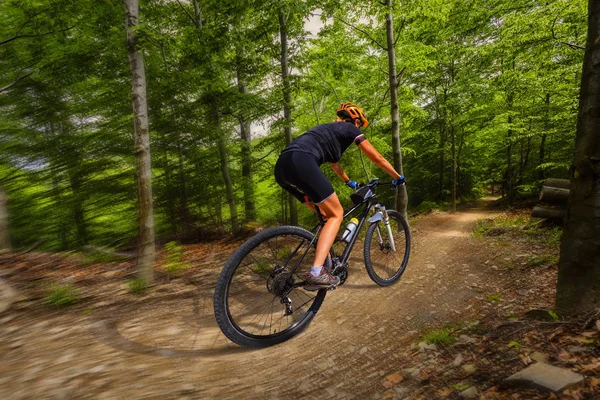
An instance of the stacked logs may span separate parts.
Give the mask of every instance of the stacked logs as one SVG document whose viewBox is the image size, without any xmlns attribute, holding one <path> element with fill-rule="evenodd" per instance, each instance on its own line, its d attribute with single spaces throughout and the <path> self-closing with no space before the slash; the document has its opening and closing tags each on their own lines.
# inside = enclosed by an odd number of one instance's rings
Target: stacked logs
<svg viewBox="0 0 600 400">
<path fill-rule="evenodd" d="M 547 178 L 544 182 L 540 192 L 539 202 L 545 204 L 535 206 L 531 213 L 532 217 L 552 219 L 564 219 L 566 213 L 566 209 L 570 188 L 570 181 L 567 179 L 563 179 Z"/>
</svg>

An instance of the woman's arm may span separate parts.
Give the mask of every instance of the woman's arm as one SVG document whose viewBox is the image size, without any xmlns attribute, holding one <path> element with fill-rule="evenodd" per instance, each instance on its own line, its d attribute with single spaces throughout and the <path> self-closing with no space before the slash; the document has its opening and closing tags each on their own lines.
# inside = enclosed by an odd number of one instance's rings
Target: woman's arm
<svg viewBox="0 0 600 400">
<path fill-rule="evenodd" d="M 399 179 L 400 175 L 392 166 L 373 146 L 368 140 L 363 140 L 358 146 L 361 151 L 374 163 L 380 168 L 387 173 L 394 179 Z"/>
<path fill-rule="evenodd" d="M 349 178 L 339 163 L 329 163 L 336 174 L 336 175 L 346 183 L 350 180 Z"/>
</svg>

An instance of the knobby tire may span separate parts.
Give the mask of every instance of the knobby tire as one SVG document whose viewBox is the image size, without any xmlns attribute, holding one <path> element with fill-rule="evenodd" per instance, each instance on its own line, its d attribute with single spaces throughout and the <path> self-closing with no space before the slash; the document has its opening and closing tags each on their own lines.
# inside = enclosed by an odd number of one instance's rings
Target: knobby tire
<svg viewBox="0 0 600 400">
<path fill-rule="evenodd" d="M 364 253 L 364 259 L 367 272 L 371 279 L 380 286 L 389 286 L 396 282 L 404 272 L 406 268 L 410 254 L 410 234 L 408 224 L 401 214 L 394 210 L 387 210 L 395 240 L 396 252 L 392 252 L 389 247 L 389 236 L 383 221 L 373 222 L 368 228 L 365 236 Z M 384 241 L 383 247 L 379 242 L 379 236 L 376 231 L 378 226 Z M 385 271 L 389 272 L 386 274 L 382 273 Z"/>
<path fill-rule="evenodd" d="M 276 296 L 278 284 L 284 285 L 285 280 L 275 281 L 274 274 L 291 258 L 289 265 L 284 267 L 283 273 L 290 275 L 287 271 L 303 254 L 314 235 L 305 229 L 293 226 L 280 226 L 263 231 L 246 241 L 227 261 L 218 279 L 214 296 L 214 311 L 217 322 L 223 333 L 232 341 L 240 346 L 252 348 L 263 348 L 283 342 L 302 332 L 310 323 L 324 300 L 327 290 L 323 289 L 315 292 L 309 292 L 300 287 L 294 288 L 288 296 Z M 306 255 L 297 271 L 292 276 L 297 283 L 303 280 L 302 276 L 310 267 L 314 258 L 314 244 Z M 280 304 L 283 297 L 291 298 L 292 308 L 297 307 L 290 316 L 285 315 L 285 304 Z M 301 249 L 294 253 L 294 243 L 302 245 Z M 281 329 L 282 322 L 291 324 Z M 278 321 L 280 326 L 273 327 Z M 280 307 L 284 307 L 283 314 Z"/>
</svg>

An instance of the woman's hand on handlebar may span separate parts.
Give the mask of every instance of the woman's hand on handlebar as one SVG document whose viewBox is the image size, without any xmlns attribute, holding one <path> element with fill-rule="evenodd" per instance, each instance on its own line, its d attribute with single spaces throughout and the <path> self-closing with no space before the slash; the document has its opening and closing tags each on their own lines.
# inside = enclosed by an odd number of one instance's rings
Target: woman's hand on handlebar
<svg viewBox="0 0 600 400">
<path fill-rule="evenodd" d="M 391 184 L 395 187 L 400 186 L 406 185 L 406 181 L 404 177 L 405 176 L 399 175 L 401 176 L 397 179 L 393 180 Z"/>
</svg>

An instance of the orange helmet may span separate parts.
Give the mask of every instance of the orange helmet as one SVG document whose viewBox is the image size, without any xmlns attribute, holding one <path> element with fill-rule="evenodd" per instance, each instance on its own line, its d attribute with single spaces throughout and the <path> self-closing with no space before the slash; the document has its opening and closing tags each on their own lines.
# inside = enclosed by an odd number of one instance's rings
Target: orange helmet
<svg viewBox="0 0 600 400">
<path fill-rule="evenodd" d="M 360 121 L 362 127 L 366 128 L 369 124 L 369 123 L 362 109 L 353 103 L 349 102 L 345 102 L 340 105 L 337 111 L 337 115 L 342 118 L 350 118 L 354 120 L 357 119 Z"/>
</svg>

